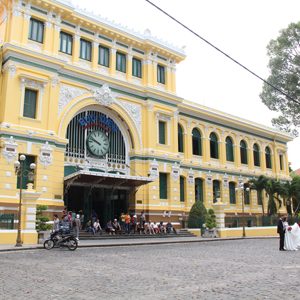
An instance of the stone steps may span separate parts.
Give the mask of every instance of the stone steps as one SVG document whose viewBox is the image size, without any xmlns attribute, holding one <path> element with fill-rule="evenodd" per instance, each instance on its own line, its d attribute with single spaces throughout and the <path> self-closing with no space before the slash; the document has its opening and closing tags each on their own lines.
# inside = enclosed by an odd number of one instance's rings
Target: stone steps
<svg viewBox="0 0 300 300">
<path fill-rule="evenodd" d="M 135 239 L 156 238 L 163 238 L 184 237 L 195 237 L 195 235 L 185 230 L 179 229 L 181 230 L 177 230 L 177 234 L 173 233 L 167 234 L 138 234 L 140 233 L 132 234 L 134 233 L 128 234 L 122 234 L 110 235 L 104 232 L 100 235 L 99 233 L 94 235 L 90 232 L 80 231 L 79 238 L 80 240 L 84 240 L 115 239 Z"/>
</svg>

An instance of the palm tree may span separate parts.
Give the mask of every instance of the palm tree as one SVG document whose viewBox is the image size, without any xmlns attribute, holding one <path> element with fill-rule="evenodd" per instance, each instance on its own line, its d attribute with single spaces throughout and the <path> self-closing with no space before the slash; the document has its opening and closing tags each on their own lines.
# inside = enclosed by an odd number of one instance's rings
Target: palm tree
<svg viewBox="0 0 300 300">
<path fill-rule="evenodd" d="M 292 195 L 293 209 L 295 215 L 297 215 L 299 213 L 300 209 L 300 176 L 297 176 L 293 177 L 291 184 Z"/>
<path fill-rule="evenodd" d="M 276 180 L 272 179 L 268 179 L 265 186 L 265 190 L 269 198 L 268 203 L 268 215 L 271 216 L 276 214 L 277 212 L 277 207 L 275 202 L 275 198 L 277 200 L 279 204 L 279 208 L 280 208 L 282 203 L 281 199 L 278 198 L 278 195 L 282 194 L 282 186 L 280 182 Z"/>
<path fill-rule="evenodd" d="M 265 212 L 263 198 L 262 200 L 263 191 L 265 188 L 266 184 L 268 180 L 265 176 L 261 175 L 256 179 L 254 178 L 250 180 L 249 181 L 250 189 L 256 190 L 257 192 L 258 204 L 261 204 L 262 206 L 262 216 L 264 217 Z"/>
<path fill-rule="evenodd" d="M 292 209 L 292 199 L 294 196 L 294 189 L 291 182 L 289 181 L 287 181 L 281 184 L 282 190 L 280 194 L 283 197 L 283 201 L 286 206 L 288 215 L 292 215 L 293 214 Z"/>
</svg>

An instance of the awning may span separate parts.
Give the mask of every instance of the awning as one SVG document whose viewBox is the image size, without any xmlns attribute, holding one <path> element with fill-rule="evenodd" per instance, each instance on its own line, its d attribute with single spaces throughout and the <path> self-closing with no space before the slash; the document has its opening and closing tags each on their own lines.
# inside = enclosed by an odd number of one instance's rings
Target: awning
<svg viewBox="0 0 300 300">
<path fill-rule="evenodd" d="M 64 177 L 64 182 L 67 189 L 73 186 L 82 186 L 98 188 L 108 188 L 131 189 L 148 183 L 153 182 L 153 179 L 149 177 L 137 176 L 118 174 L 107 173 L 95 172 L 85 170 L 81 170 Z"/>
</svg>

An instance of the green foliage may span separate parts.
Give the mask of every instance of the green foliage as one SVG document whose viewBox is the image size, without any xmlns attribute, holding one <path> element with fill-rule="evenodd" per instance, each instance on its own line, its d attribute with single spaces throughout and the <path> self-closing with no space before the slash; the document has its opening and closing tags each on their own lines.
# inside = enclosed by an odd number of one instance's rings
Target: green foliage
<svg viewBox="0 0 300 300">
<path fill-rule="evenodd" d="M 277 206 L 280 208 L 282 204 L 282 202 L 278 196 L 279 194 L 280 196 L 283 192 L 282 184 L 280 182 L 273 179 L 269 179 L 266 184 L 265 189 L 269 199 L 268 200 L 268 214 L 269 216 L 274 215 L 277 213 L 277 208 L 275 200 L 277 200 L 279 205 Z"/>
<path fill-rule="evenodd" d="M 37 205 L 36 220 L 36 228 L 37 232 L 49 230 L 53 227 L 52 226 L 51 224 L 47 224 L 45 223 L 49 221 L 49 218 L 45 216 L 43 216 L 43 212 L 47 210 L 48 208 L 48 206 L 44 205 Z"/>
<path fill-rule="evenodd" d="M 268 180 L 265 176 L 262 175 L 257 178 L 258 179 L 252 179 L 248 181 L 250 189 L 253 189 L 257 191 L 258 203 L 261 203 L 262 207 L 262 214 L 264 217 L 265 208 L 264 210 L 264 205 L 262 197 L 262 193 L 265 188 L 266 184 Z"/>
<path fill-rule="evenodd" d="M 299 78 L 300 56 L 299 50 L 300 36 L 300 22 L 296 23 L 292 23 L 285 29 L 281 30 L 280 34 L 275 40 L 271 40 L 267 47 L 269 57 L 270 57 L 268 66 L 270 70 L 271 74 L 266 80 L 275 86 L 297 101 L 298 103 L 294 102 L 264 82 L 262 93 L 259 95 L 263 102 L 271 111 L 281 112 L 280 116 L 272 120 L 273 125 L 277 126 L 279 129 L 298 135 L 297 127 L 300 125 L 300 91 Z"/>
<path fill-rule="evenodd" d="M 292 202 L 293 210 L 295 214 L 295 215 L 300 214 L 300 176 L 294 176 L 291 183 L 292 197 Z"/>
<path fill-rule="evenodd" d="M 215 228 L 216 226 L 216 217 L 214 213 L 214 210 L 209 208 L 208 213 L 206 217 L 206 223 L 205 223 L 207 228 L 210 229 Z"/>
<path fill-rule="evenodd" d="M 206 220 L 207 211 L 202 201 L 196 201 L 192 207 L 189 214 L 188 223 L 188 227 L 191 228 L 202 228 L 202 227 Z"/>
</svg>

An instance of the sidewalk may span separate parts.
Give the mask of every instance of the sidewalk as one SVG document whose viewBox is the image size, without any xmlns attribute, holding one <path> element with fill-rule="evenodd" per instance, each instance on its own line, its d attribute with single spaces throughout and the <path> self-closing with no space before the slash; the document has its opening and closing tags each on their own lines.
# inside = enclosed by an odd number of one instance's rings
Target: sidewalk
<svg viewBox="0 0 300 300">
<path fill-rule="evenodd" d="M 175 237 L 173 238 L 157 238 L 149 239 L 151 238 L 143 239 L 123 239 L 117 240 L 119 239 L 110 240 L 112 239 L 98 240 L 85 240 L 79 241 L 78 248 L 100 247 L 115 247 L 128 246 L 145 245 L 166 244 L 189 243 L 212 242 L 224 241 L 237 240 L 243 239 L 242 237 L 232 238 L 213 238 L 191 237 Z M 30 250 L 43 249 L 43 244 L 37 244 L 35 245 L 24 245 L 21 247 L 16 247 L 13 245 L 0 245 L 0 252 L 15 251 Z M 270 237 L 246 237 L 246 239 L 256 239 L 277 238 L 270 235 Z"/>
</svg>

